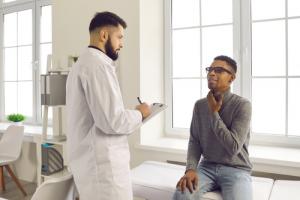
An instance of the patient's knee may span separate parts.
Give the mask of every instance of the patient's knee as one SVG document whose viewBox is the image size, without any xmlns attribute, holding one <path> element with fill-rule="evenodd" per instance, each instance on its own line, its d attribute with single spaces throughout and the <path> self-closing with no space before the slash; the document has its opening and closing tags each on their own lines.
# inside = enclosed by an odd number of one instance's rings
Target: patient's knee
<svg viewBox="0 0 300 200">
<path fill-rule="evenodd" d="M 186 188 L 184 192 L 183 192 L 178 189 L 177 188 L 174 194 L 173 199 L 174 200 L 193 200 L 198 198 L 195 198 L 197 195 L 195 191 L 193 193 L 189 193 L 191 192 L 187 189 Z"/>
</svg>

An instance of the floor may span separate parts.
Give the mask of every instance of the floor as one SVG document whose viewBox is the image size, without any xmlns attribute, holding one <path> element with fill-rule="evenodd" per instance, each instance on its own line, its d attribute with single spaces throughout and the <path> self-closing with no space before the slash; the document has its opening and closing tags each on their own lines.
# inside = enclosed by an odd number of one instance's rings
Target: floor
<svg viewBox="0 0 300 200">
<path fill-rule="evenodd" d="M 36 189 L 36 184 L 20 180 L 21 185 L 23 186 L 25 191 L 26 191 L 27 195 L 25 198 L 19 189 L 18 189 L 16 185 L 10 178 L 6 177 L 5 178 L 5 182 L 6 190 L 4 191 L 0 191 L 0 197 L 3 198 L 11 200 L 30 200 L 32 196 Z"/>
<path fill-rule="evenodd" d="M 36 183 L 33 183 L 20 180 L 21 183 L 27 193 L 27 195 L 28 196 L 24 197 L 21 192 L 17 187 L 16 185 L 10 178 L 6 177 L 5 178 L 6 183 L 5 181 L 6 190 L 4 191 L 0 191 L 0 197 L 3 198 L 11 200 L 30 200 L 32 196 L 36 189 Z M 145 199 L 134 197 L 134 200 L 143 200 Z"/>
</svg>

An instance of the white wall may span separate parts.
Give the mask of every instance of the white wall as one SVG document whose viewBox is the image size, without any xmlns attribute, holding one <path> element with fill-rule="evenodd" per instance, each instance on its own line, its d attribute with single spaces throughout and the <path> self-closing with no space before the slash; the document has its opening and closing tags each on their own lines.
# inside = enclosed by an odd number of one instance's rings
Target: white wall
<svg viewBox="0 0 300 200">
<path fill-rule="evenodd" d="M 164 46 L 163 29 L 164 25 L 163 14 L 163 1 L 159 0 L 140 0 L 140 10 L 139 14 L 140 20 L 139 32 L 140 38 L 140 44 L 139 48 L 140 54 L 140 75 L 140 95 L 143 100 L 150 103 L 155 102 L 164 102 L 164 58 Z M 141 129 L 141 142 L 145 143 L 150 142 L 161 136 L 163 133 L 163 129 L 164 115 L 160 115 L 147 122 Z"/>
</svg>

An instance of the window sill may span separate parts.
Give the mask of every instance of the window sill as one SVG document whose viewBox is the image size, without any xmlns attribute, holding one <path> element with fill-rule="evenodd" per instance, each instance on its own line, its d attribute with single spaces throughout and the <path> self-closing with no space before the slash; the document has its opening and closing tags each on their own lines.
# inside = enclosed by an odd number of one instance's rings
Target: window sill
<svg viewBox="0 0 300 200">
<path fill-rule="evenodd" d="M 138 149 L 155 151 L 171 153 L 184 154 L 184 156 L 187 152 L 188 139 L 182 139 L 174 138 L 162 137 L 152 142 L 146 143 L 141 144 L 141 143 L 135 145 L 136 148 Z"/>
<path fill-rule="evenodd" d="M 29 142 L 34 142 L 34 136 L 40 135 L 41 137 L 42 133 L 42 126 L 34 125 L 29 125 L 25 124 L 24 127 L 24 141 Z M 9 125 L 11 125 L 10 123 L 2 122 L 0 122 L 0 131 L 1 133 L 6 130 Z M 48 127 L 48 133 L 52 133 L 53 132 L 52 127 Z"/>
<path fill-rule="evenodd" d="M 270 146 L 250 145 L 249 148 L 250 159 L 253 164 L 253 170 L 256 171 L 270 173 L 274 173 L 295 176 L 300 176 L 300 148 L 274 147 Z M 170 153 L 181 154 L 186 155 L 187 151 L 188 141 L 187 139 L 167 138 L 160 138 L 151 143 L 143 144 L 137 144 L 136 147 L 138 149 L 163 152 Z"/>
</svg>

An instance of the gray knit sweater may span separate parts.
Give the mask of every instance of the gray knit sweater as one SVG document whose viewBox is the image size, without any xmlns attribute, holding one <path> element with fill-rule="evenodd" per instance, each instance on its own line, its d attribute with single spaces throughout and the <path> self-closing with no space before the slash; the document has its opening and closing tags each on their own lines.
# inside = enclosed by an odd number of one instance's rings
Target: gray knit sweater
<svg viewBox="0 0 300 200">
<path fill-rule="evenodd" d="M 194 108 L 193 117 L 190 130 L 190 137 L 188 147 L 187 164 L 186 169 L 196 169 L 201 156 L 202 156 L 201 162 L 206 162 L 218 164 L 221 164 L 251 171 L 252 165 L 249 160 L 248 147 L 250 136 L 251 105 L 249 101 L 237 95 L 233 94 L 228 90 L 224 95 L 222 107 L 219 112 L 213 113 L 209 110 L 207 98 L 201 99 L 197 101 Z"/>
</svg>

